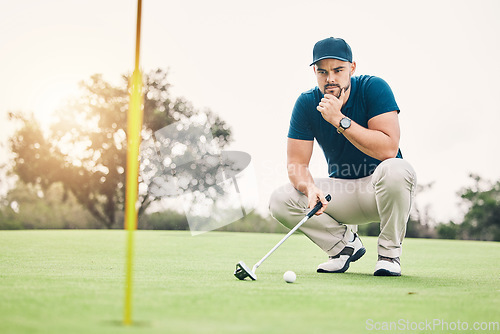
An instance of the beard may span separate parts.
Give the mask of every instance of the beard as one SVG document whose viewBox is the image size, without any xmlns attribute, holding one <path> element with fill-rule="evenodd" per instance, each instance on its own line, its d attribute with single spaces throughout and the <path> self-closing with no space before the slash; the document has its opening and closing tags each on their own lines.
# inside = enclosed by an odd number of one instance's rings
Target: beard
<svg viewBox="0 0 500 334">
<path fill-rule="evenodd" d="M 335 87 L 340 89 L 338 94 L 335 94 L 331 93 L 338 99 L 339 99 L 342 93 L 342 91 L 346 92 L 349 88 L 350 89 L 351 78 L 351 74 L 349 74 L 349 78 L 348 82 L 346 86 L 342 87 L 338 84 L 326 84 L 324 87 L 323 95 L 324 93 L 325 95 L 326 90 Z"/>
<path fill-rule="evenodd" d="M 333 95 L 338 99 L 339 99 L 342 93 L 342 91 L 347 91 L 350 87 L 350 80 L 349 82 L 346 86 L 342 87 L 340 85 L 336 84 L 328 84 L 324 86 L 324 92 L 328 91 L 326 90 L 335 87 L 340 89 L 338 94 L 331 94 Z"/>
</svg>

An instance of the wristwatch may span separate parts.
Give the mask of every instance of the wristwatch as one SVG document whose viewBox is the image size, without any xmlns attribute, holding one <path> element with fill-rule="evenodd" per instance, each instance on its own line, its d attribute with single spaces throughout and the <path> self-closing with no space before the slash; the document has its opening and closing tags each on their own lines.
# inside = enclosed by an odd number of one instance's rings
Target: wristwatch
<svg viewBox="0 0 500 334">
<path fill-rule="evenodd" d="M 338 126 L 337 131 L 340 135 L 341 134 L 347 129 L 351 126 L 351 119 L 347 117 L 345 117 L 340 120 L 339 127 Z"/>
</svg>

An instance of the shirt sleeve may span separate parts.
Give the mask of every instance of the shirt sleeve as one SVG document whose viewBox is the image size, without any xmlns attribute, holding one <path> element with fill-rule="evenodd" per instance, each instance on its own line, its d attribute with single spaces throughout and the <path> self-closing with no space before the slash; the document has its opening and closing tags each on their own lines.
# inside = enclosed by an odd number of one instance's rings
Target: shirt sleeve
<svg viewBox="0 0 500 334">
<path fill-rule="evenodd" d="M 380 78 L 376 77 L 372 77 L 366 87 L 365 94 L 367 112 L 368 120 L 376 116 L 387 112 L 396 111 L 399 113 L 400 111 L 395 99 L 394 95 L 390 87 L 387 82 Z"/>
<path fill-rule="evenodd" d="M 288 138 L 295 139 L 312 141 L 314 138 L 313 132 L 310 124 L 310 120 L 307 116 L 308 111 L 304 99 L 306 98 L 302 94 L 297 100 L 293 109 L 288 133 Z"/>
</svg>

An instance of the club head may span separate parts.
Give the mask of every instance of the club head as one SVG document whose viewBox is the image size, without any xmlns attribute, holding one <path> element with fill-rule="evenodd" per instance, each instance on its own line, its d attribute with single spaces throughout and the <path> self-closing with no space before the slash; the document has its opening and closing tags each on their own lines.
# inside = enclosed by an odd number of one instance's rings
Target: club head
<svg viewBox="0 0 500 334">
<path fill-rule="evenodd" d="M 240 280 L 244 280 L 246 277 L 250 277 L 252 281 L 253 280 L 257 280 L 255 273 L 251 271 L 249 267 L 242 261 L 241 261 L 236 264 L 236 269 L 234 273 L 234 276 Z"/>
</svg>

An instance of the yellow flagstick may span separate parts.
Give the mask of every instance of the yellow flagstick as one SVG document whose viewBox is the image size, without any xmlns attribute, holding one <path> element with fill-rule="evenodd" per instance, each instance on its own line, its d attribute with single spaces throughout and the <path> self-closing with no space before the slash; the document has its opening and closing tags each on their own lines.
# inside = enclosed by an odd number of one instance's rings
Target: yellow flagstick
<svg viewBox="0 0 500 334">
<path fill-rule="evenodd" d="M 134 232 L 137 228 L 137 212 L 136 205 L 138 194 L 139 149 L 141 137 L 141 131 L 143 119 L 143 114 L 142 105 L 143 101 L 142 90 L 142 75 L 139 69 L 140 41 L 141 13 L 142 1 L 138 0 L 135 60 L 135 68 L 131 79 L 129 108 L 127 116 L 127 161 L 126 184 L 125 223 L 125 228 L 127 232 L 126 273 L 125 299 L 124 312 L 124 325 L 132 325 L 132 287 L 134 237 Z"/>
</svg>

